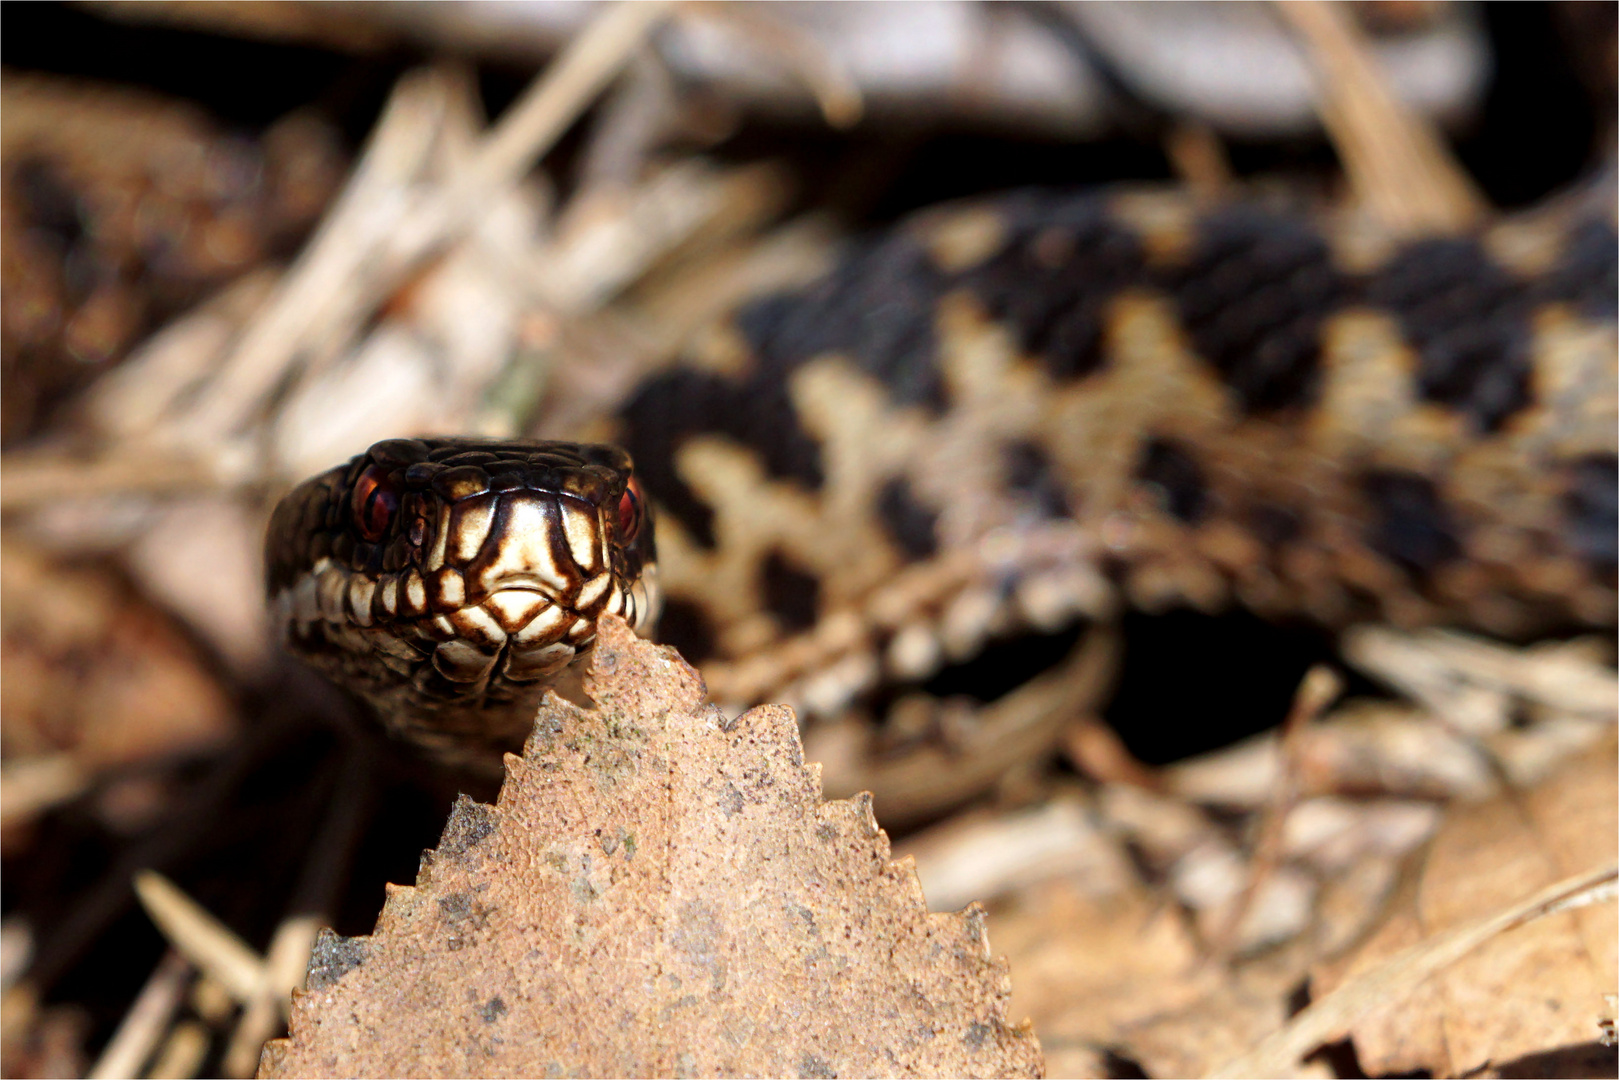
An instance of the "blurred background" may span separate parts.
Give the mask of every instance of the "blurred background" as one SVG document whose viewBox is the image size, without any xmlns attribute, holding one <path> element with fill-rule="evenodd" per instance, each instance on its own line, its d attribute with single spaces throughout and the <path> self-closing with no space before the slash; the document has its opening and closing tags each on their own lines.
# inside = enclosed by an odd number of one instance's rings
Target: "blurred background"
<svg viewBox="0 0 1619 1080">
<path fill-rule="evenodd" d="M 1266 3 L 694 3 L 619 23 L 570 88 L 535 81 L 606 9 L 590 2 L 336 3 L 158 1 L 0 4 L 0 527 L 4 1036 L 5 1075 L 249 1075 L 280 1014 L 218 973 L 175 961 L 131 875 L 159 869 L 262 963 L 301 972 L 313 918 L 352 935 L 370 930 L 385 881 L 411 881 L 421 849 L 434 843 L 456 783 L 354 737 L 350 703 L 276 653 L 265 627 L 258 560 L 267 509 L 292 483 L 392 434 L 428 431 L 564 437 L 588 430 L 635 382 L 748 295 L 814 275 L 846 239 L 934 202 L 1026 185 L 1170 184 L 1211 197 L 1277 188 L 1329 207 L 1354 197 L 1319 119 L 1311 63 L 1294 26 Z M 1442 708 L 1376 666 L 1343 667 L 1351 697 L 1383 713 L 1336 748 L 1403 755 L 1397 778 L 1349 809 L 1323 803 L 1335 854 L 1302 847 L 1259 899 L 1244 893 L 1282 720 L 1307 669 L 1340 656 L 1338 644 L 1316 629 L 1184 611 L 1125 617 L 1123 661 L 1102 711 L 964 807 L 940 807 L 895 829 L 897 846 L 916 852 L 934 908 L 996 900 L 1013 941 L 1039 942 L 1038 919 L 1078 916 L 1030 889 L 1140 890 L 1177 910 L 1198 948 L 1232 958 L 1268 956 L 1321 932 L 1332 879 L 1366 859 L 1365 898 L 1383 896 L 1451 798 L 1488 796 L 1502 778 L 1420 722 Z M 1522 210 L 1593 173 L 1613 150 L 1616 65 L 1614 4 L 1369 1 L 1341 5 L 1390 90 L 1436 132 L 1497 212 Z M 1055 1074 L 1168 1075 L 1198 1061 L 1073 1026 L 1095 989 L 1029 979 L 1013 1015 L 1034 1011 Z M 1612 724 L 1599 704 L 1544 701 L 1508 687 L 1472 736 L 1509 738 L 1526 781 Z M 1608 686 L 1609 641 L 1553 642 L 1579 686 Z M 1277 962 L 1268 1009 L 1305 984 L 1309 960 Z M 138 995 L 164 1018 L 139 1043 L 127 1022 Z M 1351 1054 L 1315 1064 L 1321 1075 L 1366 1075 Z M 1429 659 L 1455 676 L 1493 661 Z M 1015 853 L 986 871 L 983 851 Z M 1341 796 L 1342 775 L 1314 794 Z M 1051 663 L 1027 654 L 994 665 Z"/>
</svg>

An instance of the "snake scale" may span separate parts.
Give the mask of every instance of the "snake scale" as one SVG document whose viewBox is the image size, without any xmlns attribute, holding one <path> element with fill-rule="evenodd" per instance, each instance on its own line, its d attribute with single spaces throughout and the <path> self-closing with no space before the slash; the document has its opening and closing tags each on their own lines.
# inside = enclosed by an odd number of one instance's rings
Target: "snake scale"
<svg viewBox="0 0 1619 1080">
<path fill-rule="evenodd" d="M 302 486 L 278 509 L 268 543 L 271 592 L 295 649 L 358 684 L 392 726 L 423 742 L 512 746 L 547 678 L 589 644 L 595 615 L 607 609 L 649 633 L 662 603 L 661 635 L 699 667 L 718 702 L 789 701 L 811 723 L 858 717 L 873 756 L 896 725 L 938 744 L 954 710 L 925 694 L 928 678 L 1013 633 L 1104 623 L 1122 606 L 1216 610 L 1234 602 L 1266 616 L 1301 615 L 1333 628 L 1359 620 L 1467 625 L 1507 637 L 1614 623 L 1616 542 L 1616 238 L 1610 200 L 1571 199 L 1461 235 L 1398 237 L 1351 213 L 1311 214 L 1265 200 L 1209 204 L 1172 191 L 1026 191 L 926 211 L 852 247 L 818 282 L 749 302 L 643 383 L 589 435 L 615 445 L 393 440 Z M 655 566 L 647 514 L 658 515 Z"/>
</svg>

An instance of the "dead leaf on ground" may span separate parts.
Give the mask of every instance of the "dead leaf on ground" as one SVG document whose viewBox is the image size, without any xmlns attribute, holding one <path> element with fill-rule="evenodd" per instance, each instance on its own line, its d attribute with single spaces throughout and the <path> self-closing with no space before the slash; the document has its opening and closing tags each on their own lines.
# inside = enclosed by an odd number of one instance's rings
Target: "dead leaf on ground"
<svg viewBox="0 0 1619 1080">
<path fill-rule="evenodd" d="M 1426 1070 L 1434 1075 L 1470 1075 L 1488 1065 L 1596 1040 L 1604 993 L 1615 986 L 1619 931 L 1611 905 L 1601 904 L 1553 915 L 1489 941 L 1400 1000 L 1370 1014 L 1355 1025 L 1352 1035 L 1361 1065 L 1370 1076 Z M 1312 988 L 1315 997 L 1423 939 L 1505 907 L 1558 880 L 1610 864 L 1619 841 L 1619 796 L 1613 735 L 1604 744 L 1579 757 L 1537 787 L 1479 804 L 1459 804 L 1451 810 L 1436 836 L 1411 895 L 1351 959 L 1316 971 Z"/>
<path fill-rule="evenodd" d="M 462 1075 L 1039 1075 L 1043 1064 L 1031 1028 L 1006 1023 L 1009 983 L 1004 962 L 991 959 L 981 909 L 930 915 L 909 861 L 894 862 L 866 798 L 821 802 L 817 766 L 804 764 L 792 712 L 766 705 L 730 721 L 703 703 L 699 678 L 672 650 L 640 642 L 617 620 L 606 620 L 586 684 L 599 708 L 587 711 L 553 698 L 543 706 L 522 759 L 508 758 L 508 779 L 494 808 L 462 799 L 413 886 L 392 888 L 373 935 L 359 938 L 322 937 L 304 991 L 294 997 L 290 1037 L 266 1046 L 260 1076 Z"/>
<path fill-rule="evenodd" d="M 1052 1076 L 1099 1077 L 1122 1075 L 1117 1069 L 1135 1067 L 1148 1076 L 1196 1076 L 1248 1047 L 1286 1017 L 1287 972 L 1233 970 L 1223 965 L 1207 963 L 1193 927 L 1182 908 L 1142 884 L 1098 893 L 1080 878 L 1068 877 L 1025 889 L 1015 901 L 994 910 L 997 941 L 1017 976 L 1011 1011 L 1031 1014 Z"/>
</svg>

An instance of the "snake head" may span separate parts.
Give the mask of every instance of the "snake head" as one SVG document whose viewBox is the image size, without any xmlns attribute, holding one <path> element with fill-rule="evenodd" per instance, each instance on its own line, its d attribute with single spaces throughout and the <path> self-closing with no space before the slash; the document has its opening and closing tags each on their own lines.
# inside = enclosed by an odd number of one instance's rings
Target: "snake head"
<svg viewBox="0 0 1619 1080">
<path fill-rule="evenodd" d="M 640 490 L 629 455 L 618 447 L 564 442 L 427 438 L 387 440 L 295 489 L 275 509 L 266 546 L 270 597 L 291 648 L 374 700 L 402 688 L 439 702 L 510 700 L 518 685 L 542 683 L 565 668 L 593 641 L 598 617 L 613 612 L 644 634 L 650 633 L 658 608 L 651 510 Z"/>
</svg>

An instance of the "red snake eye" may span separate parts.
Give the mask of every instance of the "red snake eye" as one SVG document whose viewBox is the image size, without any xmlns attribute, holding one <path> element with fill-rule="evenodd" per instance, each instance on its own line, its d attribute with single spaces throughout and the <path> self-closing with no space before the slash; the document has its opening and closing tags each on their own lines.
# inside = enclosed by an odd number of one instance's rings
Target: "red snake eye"
<svg viewBox="0 0 1619 1080">
<path fill-rule="evenodd" d="M 378 542 L 386 532 L 399 506 L 398 494 L 388 481 L 387 473 L 377 465 L 366 468 L 355 484 L 352 505 L 353 519 L 362 538 L 369 542 Z"/>
<path fill-rule="evenodd" d="M 640 529 L 642 518 L 642 500 L 640 486 L 632 477 L 618 505 L 618 535 L 620 542 L 626 543 L 634 539 Z"/>
</svg>

